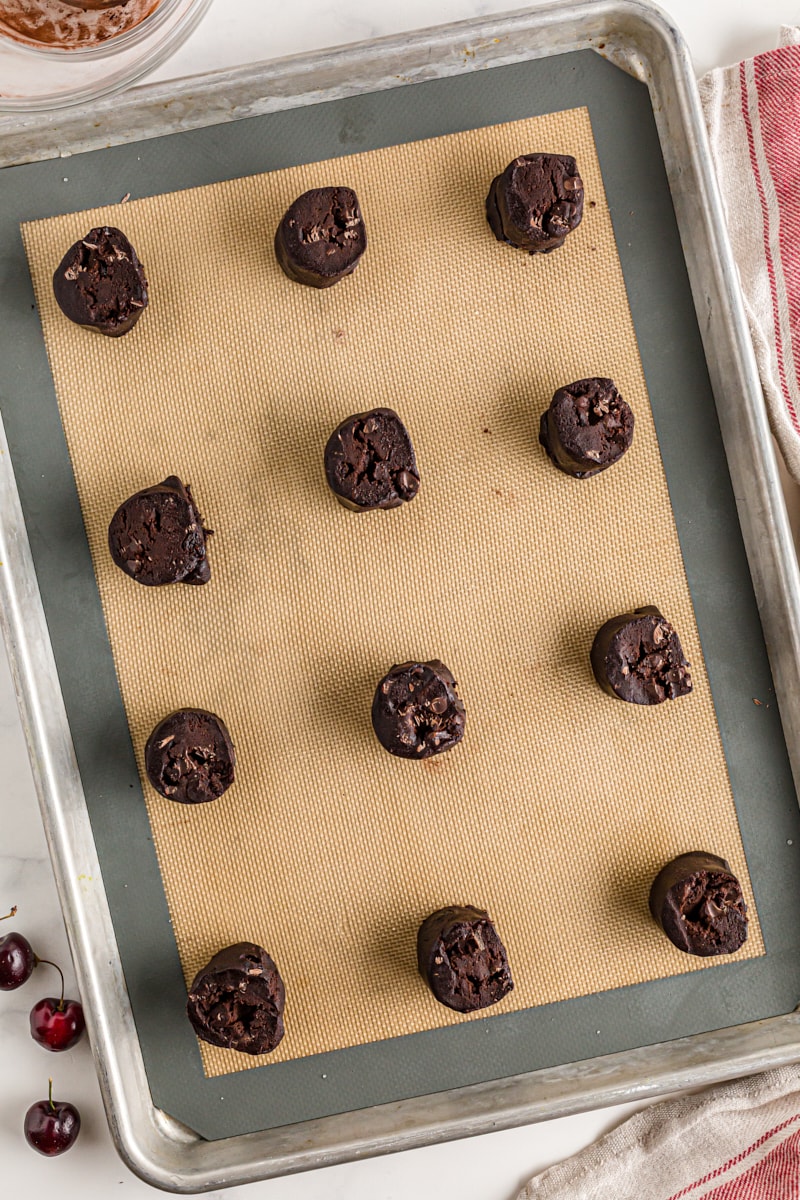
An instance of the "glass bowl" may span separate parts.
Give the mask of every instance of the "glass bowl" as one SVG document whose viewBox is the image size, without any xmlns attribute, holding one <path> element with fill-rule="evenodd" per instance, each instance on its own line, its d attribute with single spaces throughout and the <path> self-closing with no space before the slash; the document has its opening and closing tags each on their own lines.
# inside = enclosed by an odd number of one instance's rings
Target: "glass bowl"
<svg viewBox="0 0 800 1200">
<path fill-rule="evenodd" d="M 41 44 L 11 33 L 3 23 L 3 13 L 26 11 L 25 0 L 13 0 L 8 7 L 0 0 L 0 112 L 33 112 L 84 104 L 129 85 L 164 62 L 184 41 L 203 16 L 212 0 L 140 0 L 147 15 L 120 32 L 91 44 L 74 43 L 70 45 Z M 83 12 L 67 0 L 53 0 L 53 9 L 61 14 L 74 10 L 74 20 L 66 23 L 73 29 L 79 21 L 82 33 L 90 33 L 112 10 Z M 30 8 L 46 8 L 49 0 L 30 0 Z M 137 0 L 129 0 L 135 15 Z"/>
</svg>

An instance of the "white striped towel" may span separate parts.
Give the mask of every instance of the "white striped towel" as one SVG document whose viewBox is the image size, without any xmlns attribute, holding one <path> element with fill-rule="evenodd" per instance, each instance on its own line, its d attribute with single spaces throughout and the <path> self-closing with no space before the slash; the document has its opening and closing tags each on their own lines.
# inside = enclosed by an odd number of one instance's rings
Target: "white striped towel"
<svg viewBox="0 0 800 1200">
<path fill-rule="evenodd" d="M 800 483 L 800 44 L 800 28 L 786 26 L 781 31 L 781 47 L 730 67 L 713 71 L 700 80 L 700 90 L 734 254 L 738 268 L 771 426 L 792 477 Z"/>
<path fill-rule="evenodd" d="M 663 1102 L 640 1112 L 581 1153 L 533 1178 L 520 1192 L 517 1200 L 798 1200 L 800 1196 L 800 1067 L 792 1066 L 721 1086 L 693 1096 Z"/>
</svg>

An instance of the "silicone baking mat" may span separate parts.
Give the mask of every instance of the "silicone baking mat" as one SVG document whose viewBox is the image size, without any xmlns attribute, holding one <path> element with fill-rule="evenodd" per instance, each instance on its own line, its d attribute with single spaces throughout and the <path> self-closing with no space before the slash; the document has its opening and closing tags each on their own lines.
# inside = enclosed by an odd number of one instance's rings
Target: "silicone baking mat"
<svg viewBox="0 0 800 1200">
<path fill-rule="evenodd" d="M 464 1020 L 432 999 L 415 971 L 415 929 L 428 912 L 452 902 L 487 906 L 509 948 L 516 986 L 497 1013 L 718 965 L 679 954 L 652 924 L 646 904 L 648 886 L 664 861 L 696 846 L 723 854 L 744 881 L 747 868 L 588 116 L 583 108 L 25 225 L 23 234 L 116 666 L 139 764 L 149 732 L 167 712 L 191 704 L 222 714 L 238 749 L 238 782 L 219 802 L 190 808 L 164 801 L 142 779 L 173 925 L 187 981 L 223 946 L 248 939 L 269 948 L 286 980 L 287 1032 L 274 1061 L 389 1038 Z M 122 498 L 174 472 L 189 481 L 211 528 L 212 583 L 205 588 L 142 589 L 118 571 L 108 556 L 107 524 Z M 353 514 L 328 495 L 320 465 L 327 434 L 349 413 L 380 405 L 398 408 L 413 434 L 423 479 L 419 498 L 396 513 Z M 499 245 L 489 233 L 483 203 L 489 183 L 511 158 L 534 147 L 575 154 L 585 185 L 586 217 L 560 253 L 535 258 Z M 152 305 L 133 333 L 119 341 L 94 337 L 63 319 L 52 294 L 52 270 L 73 240 L 104 224 L 122 224 L 149 272 Z M 587 662 L 593 634 L 608 616 L 654 600 L 677 626 L 694 673 L 692 697 L 653 710 L 616 703 L 597 689 Z M 469 715 L 464 745 L 430 762 L 410 763 L 387 756 L 370 732 L 369 715 L 375 684 L 394 662 L 440 658 L 456 673 Z M 354 186 L 364 208 L 370 247 L 354 278 L 322 293 L 289 283 L 274 261 L 270 237 L 294 195 L 332 181 Z M 537 419 L 558 385 L 593 374 L 613 377 L 637 416 L 633 449 L 617 467 L 588 482 L 555 471 L 536 441 Z M 576 923 L 572 903 L 545 905 L 556 863 L 594 900 Z M 209 1073 L 246 1069 L 268 1061 L 200 1044 Z M 744 958 L 763 950 L 754 910 Z M 685 763 L 693 763 L 692 805 L 687 809 Z"/>
<path fill-rule="evenodd" d="M 156 719 L 178 704 L 201 704 L 223 714 L 238 744 L 240 779 L 225 799 L 199 810 L 180 809 L 145 793 L 186 978 L 223 943 L 248 936 L 270 947 L 288 983 L 287 1038 L 264 1070 L 258 1113 L 244 1117 L 243 1060 L 214 1050 L 204 1060 L 210 1073 L 236 1070 L 201 1105 L 186 1095 L 188 1037 L 167 943 L 138 928 L 125 963 L 157 1103 L 211 1136 L 476 1080 L 689 1031 L 747 1018 L 762 948 L 757 920 L 740 961 L 705 970 L 665 945 L 645 913 L 648 882 L 665 857 L 698 844 L 724 853 L 749 884 L 701 646 L 702 635 L 752 867 L 753 796 L 739 788 L 756 761 L 771 760 L 771 798 L 787 821 L 787 778 L 763 660 L 689 301 L 645 92 L 591 55 L 497 71 L 481 104 L 463 102 L 463 79 L 403 90 L 406 117 L 445 95 L 464 133 L 395 147 L 389 97 L 364 97 L 331 114 L 343 146 L 386 144 L 370 153 L 27 225 L 24 233 L 136 754 Z M 174 470 L 190 481 L 211 527 L 212 584 L 206 589 L 139 590 L 110 566 L 103 547 L 108 518 L 122 497 Z M 518 987 L 492 1014 L 467 1022 L 435 1006 L 413 970 L 414 930 L 426 911 L 453 900 L 487 905 L 507 943 Z M 154 304 L 132 335 L 115 344 L 67 325 L 53 307 L 48 278 L 66 246 L 101 218 L 125 227 L 148 268 Z M 482 204 L 490 179 L 517 152 L 537 147 L 575 153 L 587 184 L 587 217 L 562 252 L 535 260 L 495 243 L 485 225 Z M 417 501 L 396 513 L 356 516 L 339 508 L 324 487 L 320 450 L 340 417 L 380 402 L 400 409 L 415 439 L 424 483 Z M 595 689 L 586 657 L 595 628 L 613 611 L 657 602 L 678 627 L 694 669 L 695 694 L 652 712 L 619 705 Z M 379 749 L 368 726 L 373 687 L 392 661 L 440 656 L 455 670 L 470 715 L 464 745 L 428 765 L 396 762 Z M 303 188 L 334 180 L 359 190 L 372 241 L 357 275 L 325 295 L 291 285 L 274 266 L 270 240 L 284 207 Z M 557 474 L 535 442 L 539 415 L 557 384 L 594 372 L 613 374 L 637 413 L 635 447 L 617 468 L 583 484 Z M 211 145 L 241 137 L 239 162 L 283 167 L 302 146 L 337 145 L 319 112 L 276 116 L 230 128 Z M 116 717 L 99 721 L 70 707 L 81 762 L 127 786 Z M 603 106 L 573 107 L 594 93 L 636 114 L 639 173 L 619 177 L 620 153 Z M 198 175 L 196 134 L 169 139 L 171 185 L 238 173 L 232 155 Z M 97 829 L 135 822 L 136 796 L 92 796 Z M 693 597 L 687 584 L 623 279 L 629 288 Z M 147 874 L 126 869 L 106 886 L 127 902 L 124 937 L 131 936 L 131 898 L 149 900 Z M 486 122 L 559 105 L 570 110 L 492 127 Z M 759 1015 L 796 986 L 784 978 L 766 1000 L 762 978 Z M 623 271 L 618 260 L 594 143 L 600 148 Z M 156 145 L 128 148 L 125 165 L 139 177 L 153 168 L 132 167 Z M 172 1086 L 154 1060 L 170 1033 Z M 725 559 L 728 606 L 716 610 Z M 731 744 L 747 728 L 747 763 Z M 297 138 L 304 116 L 317 141 Z M 689 970 L 689 979 L 641 984 Z"/>
</svg>

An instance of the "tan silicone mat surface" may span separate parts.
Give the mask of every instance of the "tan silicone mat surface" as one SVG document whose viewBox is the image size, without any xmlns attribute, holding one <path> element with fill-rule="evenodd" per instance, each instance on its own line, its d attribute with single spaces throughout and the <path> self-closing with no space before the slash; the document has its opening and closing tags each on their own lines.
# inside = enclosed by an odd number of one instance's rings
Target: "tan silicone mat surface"
<svg viewBox="0 0 800 1200">
<path fill-rule="evenodd" d="M 648 886 L 665 859 L 701 847 L 727 857 L 753 897 L 587 111 L 579 109 L 29 224 L 22 229 L 121 687 L 139 763 L 150 729 L 173 708 L 199 705 L 223 716 L 238 748 L 238 782 L 216 803 L 188 809 L 144 789 L 176 937 L 187 980 L 223 945 L 248 938 L 268 948 L 287 985 L 286 1035 L 273 1062 L 463 1021 L 431 998 L 415 971 L 415 933 L 422 918 L 438 906 L 464 902 L 489 908 L 508 949 L 516 986 L 497 1013 L 714 966 L 676 951 L 650 921 Z M 124 497 L 173 473 L 189 481 L 210 529 L 213 582 L 205 587 L 142 588 L 113 567 L 105 543 L 109 519 Z M 517 154 L 536 149 L 575 154 L 586 186 L 585 220 L 559 252 L 534 258 L 495 242 L 486 225 L 483 202 L 491 179 Z M 423 484 L 415 501 L 389 513 L 353 514 L 337 504 L 323 482 L 322 451 L 331 429 L 348 414 L 378 405 L 398 409 L 415 441 Z M 147 268 L 153 302 L 134 331 L 118 341 L 70 325 L 53 302 L 51 275 L 70 243 L 104 222 L 124 228 Z M 601 694 L 587 658 L 595 630 L 613 613 L 656 603 L 678 629 L 693 668 L 694 694 L 649 710 Z M 452 668 L 468 709 L 462 745 L 423 764 L 394 759 L 376 743 L 369 719 L 375 684 L 394 662 L 436 657 Z M 275 263 L 271 242 L 281 214 L 301 190 L 346 183 L 360 194 L 370 245 L 355 275 L 323 293 L 291 283 Z M 612 376 L 636 412 L 635 444 L 621 463 L 591 481 L 575 481 L 554 469 L 537 443 L 539 416 L 558 385 L 592 374 Z M 265 1062 L 202 1045 L 206 1072 L 214 1076 Z M 740 958 L 764 953 L 753 907 L 751 933 Z"/>
</svg>

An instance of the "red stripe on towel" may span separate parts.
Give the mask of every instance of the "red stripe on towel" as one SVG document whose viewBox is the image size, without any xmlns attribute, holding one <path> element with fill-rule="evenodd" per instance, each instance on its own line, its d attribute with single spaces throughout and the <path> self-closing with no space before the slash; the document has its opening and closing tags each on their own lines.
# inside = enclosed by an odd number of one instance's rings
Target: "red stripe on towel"
<svg viewBox="0 0 800 1200">
<path fill-rule="evenodd" d="M 762 1147 L 772 1138 L 786 1130 L 789 1126 L 800 1122 L 800 1114 L 796 1114 L 767 1132 L 750 1146 L 715 1169 L 671 1196 L 668 1200 L 680 1200 L 697 1189 L 705 1186 L 740 1164 Z M 715 1191 L 703 1194 L 703 1200 L 724 1200 L 751 1200 L 795 1200 L 800 1195 L 797 1191 L 772 1193 L 768 1191 L 761 1193 L 756 1192 L 730 1193 L 722 1193 L 718 1187 Z M 788 1143 L 794 1143 L 794 1163 L 799 1162 L 797 1140 L 800 1136 L 799 1130 L 781 1143 L 777 1150 Z M 733 1183 L 737 1184 L 745 1176 L 738 1176 Z M 730 1186 L 725 1183 L 722 1187 Z"/>
<path fill-rule="evenodd" d="M 705 1194 L 702 1200 L 798 1200 L 800 1196 L 800 1130 L 782 1141 L 743 1174 Z"/>
<path fill-rule="evenodd" d="M 754 131 L 750 114 L 750 100 L 754 99 L 760 123 L 762 101 L 757 84 L 755 97 L 750 96 L 745 67 L 743 62 L 740 66 L 740 80 L 742 113 L 747 135 L 751 165 L 762 211 L 764 248 L 771 296 L 776 344 L 776 353 L 781 389 L 789 415 L 796 430 L 800 433 L 800 423 L 788 390 L 785 370 L 783 345 L 775 271 L 772 252 L 771 237 L 773 230 L 773 220 L 780 222 L 777 214 L 771 219 L 756 148 L 756 138 L 763 146 L 765 142 L 760 129 Z M 761 72 L 762 85 L 767 93 L 774 83 L 771 72 Z M 763 102 L 772 108 L 766 97 Z"/>
<path fill-rule="evenodd" d="M 800 46 L 789 46 L 767 55 L 754 58 L 754 69 L 763 146 L 778 203 L 779 222 L 777 231 L 789 316 L 789 330 L 782 330 L 782 336 L 790 338 L 794 354 L 795 374 L 799 380 L 798 366 L 800 359 L 800 219 L 797 200 L 800 191 Z M 793 410 L 792 419 L 797 423 Z"/>
</svg>

